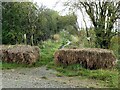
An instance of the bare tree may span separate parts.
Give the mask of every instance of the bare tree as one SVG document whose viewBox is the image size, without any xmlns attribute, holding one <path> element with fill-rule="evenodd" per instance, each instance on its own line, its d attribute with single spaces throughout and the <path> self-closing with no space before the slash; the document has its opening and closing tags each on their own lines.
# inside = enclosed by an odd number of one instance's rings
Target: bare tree
<svg viewBox="0 0 120 90">
<path fill-rule="evenodd" d="M 100 0 L 92 2 L 94 1 L 92 0 L 93 1 L 89 0 L 85 0 L 85 2 L 84 2 L 80 0 L 76 0 L 72 2 L 72 0 L 69 0 L 66 4 L 66 5 L 71 7 L 74 8 L 80 9 L 83 10 L 80 8 L 84 8 L 86 12 L 91 20 L 92 23 L 94 27 L 94 29 L 96 36 L 96 47 L 105 48 L 107 48 L 108 49 L 110 45 L 110 42 L 111 38 L 116 34 L 112 32 L 112 30 L 114 26 L 114 24 L 119 17 L 120 19 L 120 13 L 117 13 L 120 11 L 118 11 L 120 7 L 120 1 L 106 0 Z"/>
</svg>

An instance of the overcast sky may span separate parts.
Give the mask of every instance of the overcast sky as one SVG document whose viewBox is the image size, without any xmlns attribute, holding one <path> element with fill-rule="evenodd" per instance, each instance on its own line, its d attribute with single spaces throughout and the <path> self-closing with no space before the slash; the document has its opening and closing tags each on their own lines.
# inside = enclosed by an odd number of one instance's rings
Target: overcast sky
<svg viewBox="0 0 120 90">
<path fill-rule="evenodd" d="M 63 2 L 67 1 L 67 0 L 33 0 L 33 2 L 37 2 L 38 5 L 40 6 L 42 4 L 51 9 L 53 9 L 59 12 L 60 14 L 65 15 L 66 14 L 66 12 L 63 12 L 63 10 L 65 7 L 63 6 Z M 57 2 L 58 2 L 58 3 Z M 56 3 L 57 3 L 57 4 Z"/>
<path fill-rule="evenodd" d="M 65 15 L 69 12 L 67 10 L 63 10 L 66 8 L 63 6 L 63 2 L 68 1 L 66 0 L 32 0 L 32 1 L 37 3 L 37 5 L 41 6 L 41 4 L 42 4 L 49 8 L 57 11 L 62 15 Z M 77 14 L 78 18 L 78 21 L 80 29 L 81 27 L 85 27 L 85 25 L 83 21 L 83 18 L 81 12 L 77 12 L 78 16 Z M 87 13 L 84 13 L 86 22 L 87 22 L 87 24 L 88 28 L 91 24 L 89 19 L 87 15 L 85 14 Z M 58 4 L 57 2 L 58 2 L 59 2 Z M 56 2 L 57 4 L 56 6 Z"/>
</svg>

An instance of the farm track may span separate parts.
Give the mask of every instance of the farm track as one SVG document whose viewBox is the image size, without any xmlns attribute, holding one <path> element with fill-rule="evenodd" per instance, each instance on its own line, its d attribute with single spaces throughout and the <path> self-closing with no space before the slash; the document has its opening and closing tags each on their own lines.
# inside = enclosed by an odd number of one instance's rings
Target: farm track
<svg viewBox="0 0 120 90">
<path fill-rule="evenodd" d="M 36 67 L 38 68 L 34 67 L 36 68 L 21 68 L 6 70 L 2 70 L 2 88 L 87 88 L 91 87 L 98 88 L 105 88 L 105 86 L 99 83 L 95 80 L 82 78 L 77 76 L 78 77 L 68 77 L 64 76 L 60 77 L 56 76 L 56 75 L 58 72 L 54 70 L 47 70 L 47 68 L 45 67 Z"/>
</svg>

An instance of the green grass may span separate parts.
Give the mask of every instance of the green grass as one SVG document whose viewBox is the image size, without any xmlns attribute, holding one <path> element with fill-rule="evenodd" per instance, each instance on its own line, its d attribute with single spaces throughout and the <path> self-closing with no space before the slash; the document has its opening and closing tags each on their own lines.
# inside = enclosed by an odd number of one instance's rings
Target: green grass
<svg viewBox="0 0 120 90">
<path fill-rule="evenodd" d="M 62 77 L 64 75 L 60 73 L 57 73 L 56 76 L 58 77 Z"/>
<path fill-rule="evenodd" d="M 28 66 L 24 64 L 11 63 L 2 62 L 1 64 L 0 62 L 0 68 L 3 69 L 7 69 L 20 68 L 28 67 L 32 67 L 33 66 Z"/>
<path fill-rule="evenodd" d="M 104 81 L 104 83 L 107 83 L 108 87 L 116 87 L 117 89 L 118 85 L 118 71 L 116 69 L 108 70 L 101 70 L 103 69 L 95 70 L 91 70 L 83 68 L 78 64 L 74 65 L 64 66 L 55 66 L 52 62 L 51 65 L 49 63 L 48 68 L 51 68 L 57 70 L 62 77 L 64 75 L 69 77 L 78 76 L 83 76 L 81 77 L 92 79 Z"/>
<path fill-rule="evenodd" d="M 14 68 L 19 67 L 17 64 L 13 63 L 8 63 L 4 62 L 4 64 L 2 61 L 2 66 L 1 64 L 2 69 L 10 69 Z M 20 64 L 20 66 L 21 66 L 21 65 Z"/>
<path fill-rule="evenodd" d="M 50 63 L 52 60 L 53 62 L 54 56 L 54 54 L 57 49 L 58 51 L 59 46 L 60 48 L 61 42 L 57 42 L 50 40 L 47 41 L 42 43 L 42 45 L 39 45 L 39 46 L 41 50 L 40 57 L 41 55 L 40 60 L 40 62 L 38 62 L 38 65 L 46 65 Z"/>
</svg>

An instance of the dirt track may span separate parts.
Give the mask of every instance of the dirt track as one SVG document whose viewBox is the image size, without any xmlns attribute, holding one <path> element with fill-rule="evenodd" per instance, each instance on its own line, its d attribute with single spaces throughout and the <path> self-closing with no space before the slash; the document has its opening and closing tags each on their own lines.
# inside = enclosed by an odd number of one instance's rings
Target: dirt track
<svg viewBox="0 0 120 90">
<path fill-rule="evenodd" d="M 47 70 L 46 67 L 38 67 L 36 68 L 20 68 L 8 70 L 3 70 L 2 73 L 2 88 L 76 88 L 93 87 L 98 87 L 96 88 L 104 87 L 104 86 L 99 84 L 99 83 L 96 82 L 98 81 L 87 79 L 83 79 L 79 77 L 65 77 L 67 76 L 58 77 L 55 75 L 59 72 L 52 70 Z"/>
</svg>

